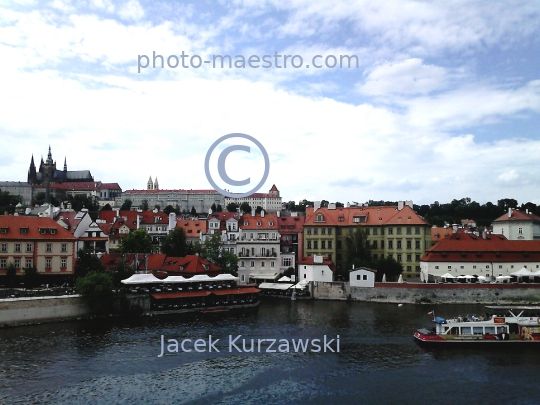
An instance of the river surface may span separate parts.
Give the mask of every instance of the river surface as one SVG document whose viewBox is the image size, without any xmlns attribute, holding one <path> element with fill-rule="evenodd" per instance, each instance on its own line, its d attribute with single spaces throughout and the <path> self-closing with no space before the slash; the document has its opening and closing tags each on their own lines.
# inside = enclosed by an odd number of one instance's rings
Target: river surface
<svg viewBox="0 0 540 405">
<path fill-rule="evenodd" d="M 405 305 L 350 302 L 273 300 L 264 302 L 253 312 L 204 315 L 173 315 L 125 319 L 109 318 L 0 329 L 0 404 L 321 404 L 540 404 L 540 349 L 509 351 L 486 349 L 448 349 L 426 350 L 415 344 L 412 336 L 416 328 L 430 325 L 429 311 L 435 309 L 437 317 L 484 313 L 483 307 L 476 305 Z M 232 346 L 229 351 L 229 335 L 246 340 L 248 350 L 250 339 L 284 339 L 290 343 L 294 339 L 340 339 L 338 353 L 336 340 L 320 352 L 295 353 L 291 345 L 290 352 L 266 353 L 267 343 L 262 344 L 260 353 L 246 353 L 240 343 L 241 353 Z M 167 353 L 161 357 L 161 335 L 166 339 L 220 339 L 214 346 L 219 351 L 189 352 Z"/>
</svg>

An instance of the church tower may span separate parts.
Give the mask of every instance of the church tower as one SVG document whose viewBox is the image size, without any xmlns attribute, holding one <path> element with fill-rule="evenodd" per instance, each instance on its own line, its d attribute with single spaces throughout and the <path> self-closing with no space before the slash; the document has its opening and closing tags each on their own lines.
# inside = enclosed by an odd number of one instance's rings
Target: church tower
<svg viewBox="0 0 540 405">
<path fill-rule="evenodd" d="M 154 183 L 154 190 L 159 190 L 159 186 L 157 176 Z"/>
<path fill-rule="evenodd" d="M 34 161 L 33 154 L 32 155 L 30 166 L 29 168 L 27 182 L 32 185 L 36 184 L 37 182 L 37 176 L 36 169 Z"/>
<path fill-rule="evenodd" d="M 154 189 L 153 182 L 151 176 L 150 176 L 148 181 L 147 184 L 147 190 L 152 190 Z"/>
</svg>

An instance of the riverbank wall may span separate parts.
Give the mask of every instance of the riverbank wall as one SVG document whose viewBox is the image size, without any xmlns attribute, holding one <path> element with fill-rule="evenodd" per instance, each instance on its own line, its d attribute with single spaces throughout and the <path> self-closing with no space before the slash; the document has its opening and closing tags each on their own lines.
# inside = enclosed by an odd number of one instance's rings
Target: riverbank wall
<svg viewBox="0 0 540 405">
<path fill-rule="evenodd" d="M 66 320 L 82 317 L 90 314 L 90 310 L 79 295 L 72 295 L 68 296 L 42 297 L 15 298 L 0 299 L 0 327 L 17 325 Z"/>
<path fill-rule="evenodd" d="M 449 304 L 472 304 L 470 303 L 507 305 L 514 304 L 540 304 L 540 284 L 483 284 L 473 283 L 469 284 L 461 283 L 436 284 L 428 283 L 375 283 L 375 287 L 351 287 L 348 282 L 312 282 L 311 287 L 311 294 L 314 299 L 329 300 L 347 300 L 368 302 L 434 304 L 440 303 Z"/>
</svg>

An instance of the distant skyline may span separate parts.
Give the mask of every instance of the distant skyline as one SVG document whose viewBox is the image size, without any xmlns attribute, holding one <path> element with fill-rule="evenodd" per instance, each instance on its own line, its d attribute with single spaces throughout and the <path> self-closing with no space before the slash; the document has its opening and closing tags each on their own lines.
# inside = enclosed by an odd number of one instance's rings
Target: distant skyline
<svg viewBox="0 0 540 405">
<path fill-rule="evenodd" d="M 380 2 L 290 1 L 115 1 L 25 0 L 0 4 L 0 142 L 0 181 L 25 181 L 32 153 L 37 163 L 50 147 L 59 167 L 67 156 L 68 170 L 90 169 L 96 180 L 119 183 L 123 189 L 145 189 L 149 176 L 158 178 L 161 189 L 211 189 L 204 173 L 204 157 L 211 144 L 224 134 L 239 132 L 255 136 L 265 147 L 270 157 L 269 179 L 259 192 L 266 192 L 275 183 L 285 201 L 305 199 L 350 202 L 412 200 L 416 205 L 468 197 L 482 204 L 508 198 L 540 204 L 540 76 L 540 4 L 536 2 L 449 1 L 439 2 L 401 0 Z M 138 56 L 155 53 L 165 56 L 186 54 L 212 60 L 212 55 L 240 56 L 297 55 L 303 58 L 303 68 L 213 68 L 207 63 L 198 68 L 137 69 Z M 358 68 L 305 68 L 315 55 L 325 57 L 356 56 Z M 250 164 L 240 166 L 229 163 L 238 177 L 249 172 Z"/>
</svg>

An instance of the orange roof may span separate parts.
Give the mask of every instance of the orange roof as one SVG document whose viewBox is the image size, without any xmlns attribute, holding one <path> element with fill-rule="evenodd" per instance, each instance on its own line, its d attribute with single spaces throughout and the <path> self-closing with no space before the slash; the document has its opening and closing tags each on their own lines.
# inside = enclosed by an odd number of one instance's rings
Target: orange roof
<svg viewBox="0 0 540 405">
<path fill-rule="evenodd" d="M 191 220 L 177 219 L 176 227 L 183 227 L 186 237 L 191 238 L 198 237 L 200 233 L 206 233 L 207 231 L 208 225 L 207 221 L 203 220 Z"/>
<path fill-rule="evenodd" d="M 314 211 L 313 207 L 307 207 L 306 214 L 305 226 L 323 226 L 327 225 L 336 226 L 351 226 L 360 225 L 364 226 L 385 225 L 428 225 L 428 223 L 415 213 L 409 206 L 405 206 L 402 210 L 398 211 L 397 206 L 372 206 L 368 207 L 341 207 L 334 209 L 323 207 Z M 320 213 L 322 216 L 322 221 L 318 221 Z"/>
<path fill-rule="evenodd" d="M 276 186 L 275 184 L 271 187 L 270 192 L 275 191 L 279 191 Z"/>
<path fill-rule="evenodd" d="M 453 228 L 451 227 L 443 228 L 445 227 L 432 227 L 431 230 L 431 240 L 436 241 L 443 239 L 453 234 Z"/>
<path fill-rule="evenodd" d="M 160 270 L 165 271 L 169 273 L 173 273 L 188 276 L 190 277 L 199 274 L 217 275 L 222 273 L 219 267 L 197 255 L 189 255 L 184 257 L 166 257 Z"/>
<path fill-rule="evenodd" d="M 331 270 L 335 272 L 337 270 L 335 264 L 325 256 L 323 258 L 323 262 L 321 263 L 315 263 L 314 261 L 314 257 L 309 256 L 311 257 L 304 257 L 300 259 L 299 258 L 298 264 L 303 265 L 327 265 Z"/>
<path fill-rule="evenodd" d="M 262 218 L 259 213 L 252 217 L 251 214 L 244 214 L 239 222 L 239 227 L 243 230 L 260 230 L 265 229 L 278 230 L 277 215 L 273 214 L 266 214 Z"/>
<path fill-rule="evenodd" d="M 299 233 L 303 231 L 305 220 L 305 216 L 282 216 L 277 219 L 280 234 L 283 235 L 294 233 Z"/>
<path fill-rule="evenodd" d="M 512 209 L 510 218 L 507 213 L 494 220 L 493 222 L 512 221 L 540 221 L 540 217 L 534 214 L 530 213 L 523 212 L 516 209 Z"/>
<path fill-rule="evenodd" d="M 0 216 L 0 240 L 35 240 L 39 239 L 54 240 L 75 240 L 75 237 L 69 231 L 65 229 L 52 219 L 47 217 L 21 216 Z"/>
</svg>

